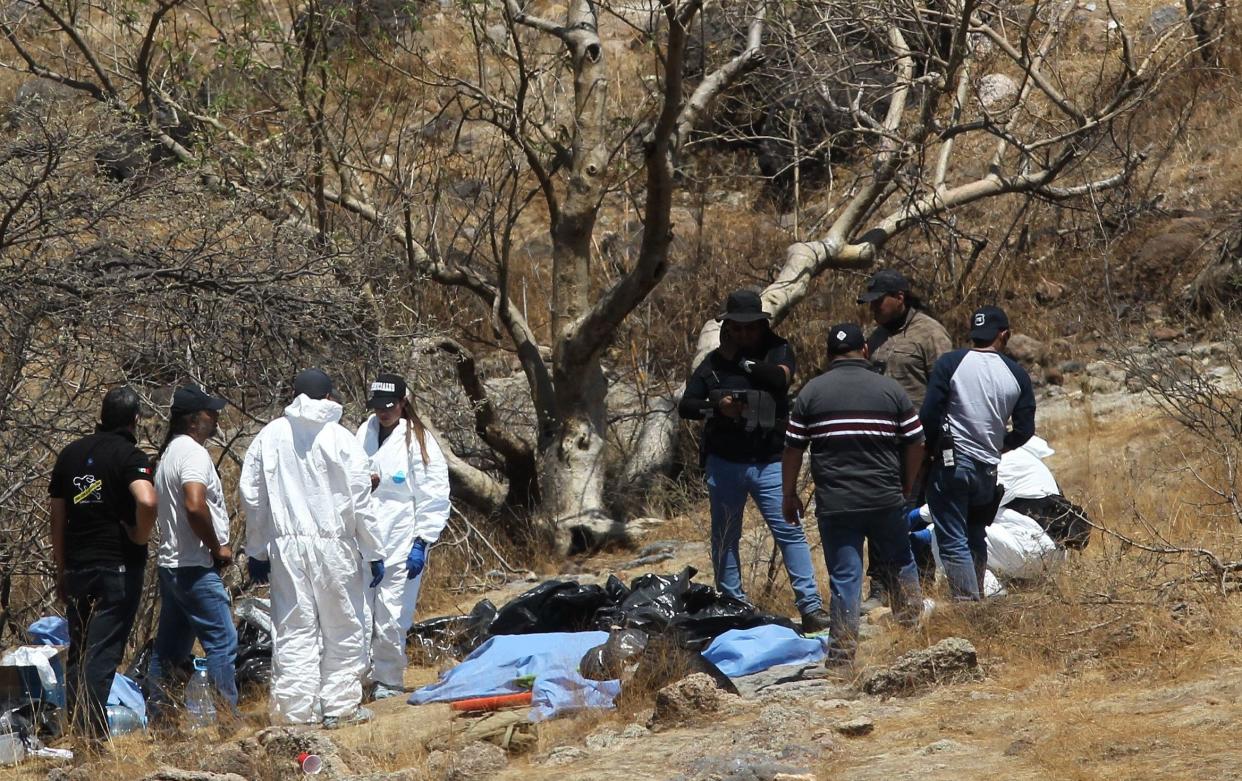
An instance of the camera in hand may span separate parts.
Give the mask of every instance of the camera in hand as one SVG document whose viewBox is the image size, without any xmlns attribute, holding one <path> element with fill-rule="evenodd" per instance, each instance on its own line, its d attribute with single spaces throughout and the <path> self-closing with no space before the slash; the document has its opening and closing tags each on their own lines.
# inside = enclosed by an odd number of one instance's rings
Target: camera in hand
<svg viewBox="0 0 1242 781">
<path fill-rule="evenodd" d="M 718 408 L 721 403 L 726 397 L 743 406 L 740 418 L 748 432 L 759 429 L 770 430 L 776 426 L 776 402 L 774 397 L 766 391 L 750 389 L 718 389 L 710 393 L 709 400 L 714 408 Z"/>
</svg>

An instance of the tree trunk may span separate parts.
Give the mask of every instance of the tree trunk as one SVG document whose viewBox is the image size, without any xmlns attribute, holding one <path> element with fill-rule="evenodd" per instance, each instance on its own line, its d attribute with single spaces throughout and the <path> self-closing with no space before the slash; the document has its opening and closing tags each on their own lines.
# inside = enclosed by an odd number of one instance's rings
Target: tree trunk
<svg viewBox="0 0 1242 781">
<path fill-rule="evenodd" d="M 608 513 L 604 501 L 606 414 L 605 400 L 607 383 L 597 359 L 581 370 L 566 372 L 558 365 L 554 371 L 559 415 L 556 435 L 540 451 L 542 509 L 556 531 L 559 547 L 564 551 L 593 546 L 618 533 L 617 525 Z"/>
</svg>

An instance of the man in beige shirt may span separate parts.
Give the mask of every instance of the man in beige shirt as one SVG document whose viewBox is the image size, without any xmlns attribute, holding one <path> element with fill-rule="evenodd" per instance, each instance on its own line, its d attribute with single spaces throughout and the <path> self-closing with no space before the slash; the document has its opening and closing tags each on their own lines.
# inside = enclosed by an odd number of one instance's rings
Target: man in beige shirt
<svg viewBox="0 0 1242 781">
<path fill-rule="evenodd" d="M 940 356 L 953 348 L 947 329 L 923 311 L 921 299 L 911 293 L 909 281 L 896 270 L 882 269 L 873 274 L 866 289 L 858 296 L 858 303 L 869 305 L 877 326 L 867 339 L 872 362 L 882 374 L 892 378 L 900 384 L 917 408 L 922 403 L 931 369 Z"/>
<path fill-rule="evenodd" d="M 921 300 L 911 292 L 910 283 L 899 271 L 881 268 L 870 277 L 867 287 L 858 297 L 858 304 L 869 304 L 876 327 L 869 336 L 867 342 L 872 363 L 878 372 L 895 380 L 910 398 L 916 409 L 921 407 L 932 368 L 940 356 L 952 349 L 952 342 L 945 328 L 937 321 L 923 311 Z M 869 595 L 862 605 L 864 614 L 888 602 L 888 586 L 869 562 L 868 573 L 871 583 Z M 919 571 L 926 580 L 934 575 L 934 560 L 919 559 Z M 919 480 L 917 502 L 922 502 L 922 480 Z"/>
</svg>

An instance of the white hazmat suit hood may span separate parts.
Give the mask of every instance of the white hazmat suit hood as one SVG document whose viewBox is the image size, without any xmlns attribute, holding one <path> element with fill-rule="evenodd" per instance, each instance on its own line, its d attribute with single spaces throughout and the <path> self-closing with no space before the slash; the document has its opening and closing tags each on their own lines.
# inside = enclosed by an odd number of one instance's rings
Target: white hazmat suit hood
<svg viewBox="0 0 1242 781">
<path fill-rule="evenodd" d="M 336 402 L 299 395 L 278 418 L 263 428 L 248 449 L 242 469 L 240 492 L 247 519 L 246 554 L 271 561 L 271 597 L 274 632 L 270 710 L 275 720 L 287 723 L 315 723 L 326 717 L 349 716 L 360 703 L 366 662 L 366 645 L 362 618 L 365 584 L 361 562 L 384 559 L 370 494 L 370 472 L 367 458 L 348 431 L 338 424 L 343 410 Z"/>
<path fill-rule="evenodd" d="M 388 553 L 385 576 L 379 587 L 368 595 L 367 606 L 371 666 L 369 675 L 370 681 L 401 689 L 406 660 L 405 638 L 412 622 L 423 575 L 407 580 L 406 559 L 416 539 L 421 539 L 430 545 L 436 541 L 447 523 L 451 507 L 447 462 L 431 431 L 425 431 L 426 462 L 413 431 L 407 433 L 409 423 L 402 417 L 381 444 L 379 440 L 379 419 L 373 415 L 357 431 L 356 440 L 370 458 L 371 472 L 380 478 L 373 495 L 383 547 Z"/>
</svg>

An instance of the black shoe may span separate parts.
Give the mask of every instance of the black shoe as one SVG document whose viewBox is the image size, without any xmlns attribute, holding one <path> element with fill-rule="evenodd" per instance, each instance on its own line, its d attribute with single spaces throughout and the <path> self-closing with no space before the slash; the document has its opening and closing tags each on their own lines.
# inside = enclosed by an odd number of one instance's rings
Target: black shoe
<svg viewBox="0 0 1242 781">
<path fill-rule="evenodd" d="M 831 620 L 829 614 L 821 608 L 812 611 L 801 616 L 802 626 L 802 634 L 808 635 L 824 631 L 830 627 Z"/>
</svg>

